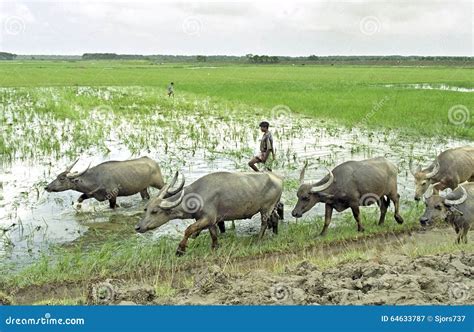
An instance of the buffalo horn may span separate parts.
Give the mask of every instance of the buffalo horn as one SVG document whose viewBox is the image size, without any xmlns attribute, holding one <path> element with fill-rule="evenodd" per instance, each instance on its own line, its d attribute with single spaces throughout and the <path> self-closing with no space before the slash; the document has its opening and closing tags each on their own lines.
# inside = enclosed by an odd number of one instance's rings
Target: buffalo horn
<svg viewBox="0 0 474 332">
<path fill-rule="evenodd" d="M 426 174 L 426 178 L 428 179 L 433 177 L 434 176 L 438 173 L 440 167 L 438 162 L 437 161 L 434 165 L 433 170 L 430 172 Z"/>
<path fill-rule="evenodd" d="M 176 189 L 172 190 L 169 190 L 176 184 L 178 177 L 178 171 L 176 171 L 175 175 L 167 190 L 168 195 L 172 196 L 178 193 L 183 189 L 185 182 L 184 176 L 183 175 L 179 185 Z"/>
<path fill-rule="evenodd" d="M 327 182 L 321 185 L 317 186 L 313 186 L 311 189 L 311 193 L 314 193 L 322 191 L 326 189 L 331 186 L 331 185 L 334 181 L 334 176 L 331 170 L 327 169 L 329 174 L 329 178 Z"/>
<path fill-rule="evenodd" d="M 459 205 L 465 202 L 468 197 L 467 193 L 464 187 L 460 186 L 462 187 L 460 187 L 463 192 L 463 196 L 458 199 L 452 200 L 446 199 L 445 198 L 444 203 L 449 206 L 455 205 Z"/>
<path fill-rule="evenodd" d="M 182 202 L 184 195 L 184 191 L 182 191 L 180 197 L 175 201 L 170 201 L 169 199 L 165 199 L 163 200 L 159 203 L 159 207 L 164 210 L 168 210 L 177 207 Z"/>
<path fill-rule="evenodd" d="M 301 171 L 300 174 L 299 180 L 300 184 L 303 184 L 304 182 L 305 172 L 308 165 L 308 161 L 306 160 L 304 164 L 304 166 Z"/>
<path fill-rule="evenodd" d="M 90 167 L 91 163 L 90 162 L 88 166 L 84 171 L 80 172 L 68 173 L 66 176 L 71 179 L 76 178 L 86 173 Z"/>
</svg>

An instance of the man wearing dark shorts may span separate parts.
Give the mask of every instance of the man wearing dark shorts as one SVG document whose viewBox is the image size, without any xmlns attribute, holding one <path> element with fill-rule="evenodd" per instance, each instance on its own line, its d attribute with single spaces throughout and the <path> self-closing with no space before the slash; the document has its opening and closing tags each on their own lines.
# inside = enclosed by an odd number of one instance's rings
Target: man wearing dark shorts
<svg viewBox="0 0 474 332">
<path fill-rule="evenodd" d="M 168 87 L 167 91 L 168 97 L 173 97 L 174 99 L 174 82 L 171 82 L 169 86 Z"/>
<path fill-rule="evenodd" d="M 260 130 L 264 133 L 260 142 L 260 153 L 256 156 L 251 159 L 248 164 L 254 171 L 259 172 L 259 170 L 255 164 L 260 163 L 266 163 L 270 154 L 274 157 L 273 139 L 271 134 L 269 131 L 269 123 L 266 121 L 264 121 L 259 124 Z M 267 164 L 266 168 L 271 171 Z"/>
</svg>

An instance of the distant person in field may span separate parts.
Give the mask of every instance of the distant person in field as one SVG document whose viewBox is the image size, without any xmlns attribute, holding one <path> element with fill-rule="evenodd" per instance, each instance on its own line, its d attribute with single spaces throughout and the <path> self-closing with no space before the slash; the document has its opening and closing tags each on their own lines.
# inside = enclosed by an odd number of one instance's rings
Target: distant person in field
<svg viewBox="0 0 474 332">
<path fill-rule="evenodd" d="M 168 93 L 167 91 L 168 97 L 174 97 L 174 82 L 171 82 L 167 89 Z"/>
<path fill-rule="evenodd" d="M 271 153 L 273 159 L 275 159 L 274 152 L 274 148 L 272 135 L 269 130 L 269 123 L 266 121 L 262 121 L 259 125 L 261 132 L 264 132 L 260 142 L 260 153 L 256 156 L 251 159 L 248 164 L 254 171 L 259 172 L 259 170 L 256 166 L 257 163 L 263 163 L 266 169 L 271 171 L 271 165 L 267 164 L 268 158 Z"/>
</svg>

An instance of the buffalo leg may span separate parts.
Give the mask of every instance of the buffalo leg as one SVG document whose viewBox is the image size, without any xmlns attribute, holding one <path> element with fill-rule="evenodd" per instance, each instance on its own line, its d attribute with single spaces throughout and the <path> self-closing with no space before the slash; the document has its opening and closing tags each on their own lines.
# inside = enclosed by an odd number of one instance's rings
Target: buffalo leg
<svg viewBox="0 0 474 332">
<path fill-rule="evenodd" d="M 398 193 L 394 193 L 388 198 L 393 201 L 395 208 L 394 216 L 397 223 L 399 224 L 403 224 L 404 221 L 399 212 L 400 208 L 399 199 L 400 201 L 400 196 Z"/>
<path fill-rule="evenodd" d="M 109 199 L 109 204 L 110 208 L 114 209 L 119 206 L 116 203 L 116 197 L 114 197 Z"/>
<path fill-rule="evenodd" d="M 182 240 L 179 244 L 176 253 L 177 256 L 182 256 L 185 252 L 186 250 L 187 242 L 190 236 L 197 232 L 199 232 L 206 228 L 207 228 L 213 223 L 210 223 L 208 219 L 204 218 L 200 219 L 191 225 L 186 228 L 183 239 Z"/>
<path fill-rule="evenodd" d="M 218 244 L 217 229 L 216 225 L 213 225 L 209 227 L 209 230 L 212 242 L 211 247 L 213 250 L 217 249 L 219 245 Z"/>
<path fill-rule="evenodd" d="M 84 193 L 79 197 L 77 202 L 78 202 L 77 208 L 79 208 L 80 209 L 82 205 L 82 202 L 85 200 L 91 198 L 86 194 Z"/>
<path fill-rule="evenodd" d="M 78 203 L 81 203 L 85 200 L 91 198 L 86 194 L 85 193 L 81 195 L 78 199 Z"/>
<path fill-rule="evenodd" d="M 379 225 L 383 225 L 388 207 L 390 202 L 388 198 L 386 199 L 383 195 L 377 203 L 379 205 L 380 209 L 380 214 Z"/>
<path fill-rule="evenodd" d="M 195 239 L 200 235 L 201 231 L 199 231 L 197 232 L 192 234 L 190 238 Z"/>
<path fill-rule="evenodd" d="M 468 233 L 470 226 L 465 226 L 463 229 L 462 235 L 463 241 L 466 245 L 467 244 L 468 238 Z"/>
<path fill-rule="evenodd" d="M 219 229 L 219 230 L 221 233 L 225 233 L 225 225 L 224 221 L 220 221 L 222 222 L 218 222 L 217 225 Z M 201 231 L 197 231 L 196 233 L 192 234 L 190 238 L 195 239 L 200 235 Z"/>
<path fill-rule="evenodd" d="M 225 222 L 223 221 L 221 221 L 217 223 L 217 225 L 219 229 L 220 233 L 225 233 L 226 229 L 225 228 Z"/>
<path fill-rule="evenodd" d="M 459 244 L 461 243 L 462 234 L 462 230 L 460 228 L 456 228 L 455 230 L 457 235 L 456 242 L 454 243 Z"/>
<path fill-rule="evenodd" d="M 323 228 L 320 234 L 320 236 L 325 236 L 330 223 L 332 218 L 333 208 L 331 205 L 327 204 L 325 206 L 325 219 Z"/>
<path fill-rule="evenodd" d="M 150 197 L 149 193 L 148 192 L 146 187 L 144 190 L 140 191 L 141 198 L 144 200 L 148 200 Z"/>
<path fill-rule="evenodd" d="M 364 229 L 361 223 L 360 218 L 360 210 L 358 206 L 351 208 L 353 215 L 357 223 L 357 227 L 359 232 L 363 232 L 364 230 Z"/>
<path fill-rule="evenodd" d="M 268 213 L 265 213 L 261 212 L 261 227 L 259 235 L 259 239 L 262 239 L 265 233 L 267 226 L 268 228 L 268 224 L 269 218 Z"/>
</svg>

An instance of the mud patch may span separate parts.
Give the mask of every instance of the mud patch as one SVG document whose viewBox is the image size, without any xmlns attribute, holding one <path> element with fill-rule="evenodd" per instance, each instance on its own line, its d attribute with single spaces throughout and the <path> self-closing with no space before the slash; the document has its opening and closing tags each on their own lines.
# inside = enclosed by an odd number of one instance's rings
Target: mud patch
<svg viewBox="0 0 474 332">
<path fill-rule="evenodd" d="M 140 304 L 144 304 L 152 302 L 155 298 L 155 291 L 152 286 L 145 284 L 129 284 L 122 280 L 114 279 L 107 279 L 105 281 L 91 284 L 88 288 L 87 303 L 100 305 L 107 304 L 123 304 L 127 305 Z"/>
<path fill-rule="evenodd" d="M 11 305 L 12 303 L 12 302 L 11 298 L 2 292 L 0 290 L 0 305 Z"/>
<path fill-rule="evenodd" d="M 474 288 L 474 253 L 456 253 L 421 257 L 413 259 L 403 255 L 388 256 L 380 261 L 375 260 L 345 264 L 324 271 L 309 262 L 305 261 L 279 274 L 273 274 L 265 270 L 256 270 L 246 274 L 229 275 L 218 266 L 207 267 L 195 274 L 193 288 L 179 293 L 171 299 L 156 299 L 153 304 L 215 304 L 240 305 L 261 304 L 294 305 L 369 304 L 375 305 L 392 304 L 472 304 L 474 301 L 471 293 Z"/>
</svg>

